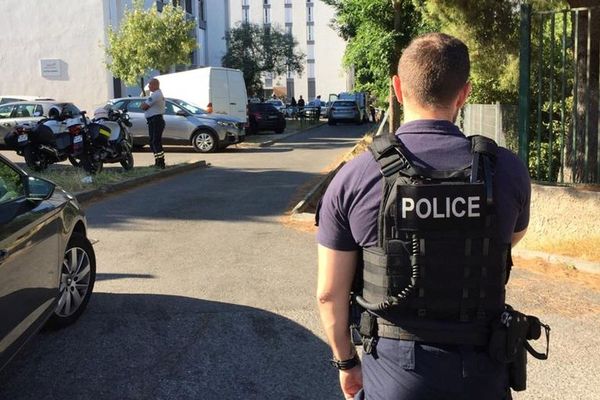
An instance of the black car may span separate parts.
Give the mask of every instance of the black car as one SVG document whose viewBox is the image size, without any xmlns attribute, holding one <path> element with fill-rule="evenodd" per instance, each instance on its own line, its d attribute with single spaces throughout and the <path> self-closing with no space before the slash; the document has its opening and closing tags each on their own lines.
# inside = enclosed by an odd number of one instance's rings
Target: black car
<svg viewBox="0 0 600 400">
<path fill-rule="evenodd" d="M 247 134 L 255 134 L 261 131 L 275 131 L 275 133 L 280 133 L 284 132 L 286 125 L 286 121 L 284 115 L 279 111 L 271 103 L 251 103 L 247 105 L 248 124 L 247 129 Z"/>
<path fill-rule="evenodd" d="M 75 322 L 85 309 L 92 293 L 96 274 L 95 254 L 92 246 L 86 235 L 87 226 L 84 214 L 74 197 L 48 181 L 30 176 L 0 155 L 0 369 L 5 366 L 26 341 L 42 327 L 59 328 Z"/>
</svg>

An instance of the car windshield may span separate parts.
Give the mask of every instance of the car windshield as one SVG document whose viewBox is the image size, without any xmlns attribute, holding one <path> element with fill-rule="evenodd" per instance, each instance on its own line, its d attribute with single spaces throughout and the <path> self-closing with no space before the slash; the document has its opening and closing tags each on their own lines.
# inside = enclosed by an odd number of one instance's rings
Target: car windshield
<svg viewBox="0 0 600 400">
<path fill-rule="evenodd" d="M 283 104 L 284 103 L 280 100 L 271 100 L 266 103 L 274 104 L 272 105 L 276 106 L 282 106 Z"/>
<path fill-rule="evenodd" d="M 207 112 L 201 108 L 185 101 L 177 99 L 171 99 L 172 101 L 192 114 L 207 114 Z"/>
</svg>

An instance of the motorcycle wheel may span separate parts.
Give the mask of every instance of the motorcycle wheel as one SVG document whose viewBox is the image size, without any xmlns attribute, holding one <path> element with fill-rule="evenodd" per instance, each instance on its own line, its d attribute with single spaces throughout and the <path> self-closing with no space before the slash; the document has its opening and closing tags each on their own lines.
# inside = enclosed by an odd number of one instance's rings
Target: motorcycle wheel
<svg viewBox="0 0 600 400">
<path fill-rule="evenodd" d="M 77 168 L 81 168 L 82 166 L 82 165 L 81 161 L 71 156 L 69 156 L 68 159 L 72 165 L 73 166 Z"/>
<path fill-rule="evenodd" d="M 46 169 L 48 165 L 47 160 L 42 155 L 38 153 L 30 146 L 26 146 L 23 150 L 23 154 L 27 166 L 35 171 L 42 171 Z"/>
<path fill-rule="evenodd" d="M 128 152 L 124 159 L 121 160 L 120 163 L 123 168 L 123 169 L 127 171 L 132 169 L 134 165 L 134 160 L 133 156 L 131 152 Z"/>
<path fill-rule="evenodd" d="M 81 164 L 84 170 L 90 174 L 95 174 L 101 172 L 103 168 L 103 162 L 100 160 L 95 160 L 90 156 L 84 155 L 81 159 Z"/>
</svg>

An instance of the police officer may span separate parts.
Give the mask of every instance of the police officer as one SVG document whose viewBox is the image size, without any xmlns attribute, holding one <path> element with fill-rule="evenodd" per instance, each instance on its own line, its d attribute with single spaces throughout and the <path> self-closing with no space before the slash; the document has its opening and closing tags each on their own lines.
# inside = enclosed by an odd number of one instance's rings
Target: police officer
<svg viewBox="0 0 600 400">
<path fill-rule="evenodd" d="M 155 167 L 161 169 L 165 169 L 165 163 L 164 152 L 162 144 L 162 137 L 165 126 L 165 122 L 163 116 L 165 112 L 165 100 L 159 86 L 160 84 L 158 79 L 154 78 L 149 81 L 150 95 L 140 107 L 144 110 L 144 114 L 147 121 L 149 133 L 149 141 L 150 147 L 154 154 L 155 162 Z"/>
<path fill-rule="evenodd" d="M 366 152 L 349 162 L 338 172 L 325 193 L 318 214 L 318 277 L 317 300 L 322 323 L 333 354 L 332 364 L 338 368 L 341 388 L 346 399 L 365 398 L 369 400 L 408 399 L 510 399 L 507 365 L 492 360 L 487 351 L 486 326 L 503 309 L 507 259 L 511 247 L 523 237 L 529 222 L 530 180 L 526 167 L 513 153 L 503 148 L 491 149 L 475 166 L 473 143 L 454 124 L 460 109 L 466 101 L 471 89 L 468 79 L 470 67 L 468 49 L 460 40 L 441 33 L 432 33 L 414 39 L 402 53 L 393 85 L 397 99 L 403 105 L 404 122 L 395 135 L 388 169 L 383 167 L 385 156 L 376 162 L 375 152 Z M 360 328 L 364 345 L 362 359 L 358 357 L 348 329 L 350 314 L 348 303 L 356 272 L 363 289 L 362 305 L 369 304 L 370 310 L 362 313 Z M 479 177 L 479 170 L 485 175 L 480 184 L 458 182 L 464 186 L 437 185 L 429 198 L 424 195 L 427 183 L 475 173 Z M 389 187 L 388 178 L 402 177 L 391 195 L 382 191 Z M 397 201 L 380 212 L 383 195 L 396 197 Z M 442 243 L 428 241 L 437 236 Z M 460 245 L 454 244 L 455 237 L 460 238 Z"/>
</svg>

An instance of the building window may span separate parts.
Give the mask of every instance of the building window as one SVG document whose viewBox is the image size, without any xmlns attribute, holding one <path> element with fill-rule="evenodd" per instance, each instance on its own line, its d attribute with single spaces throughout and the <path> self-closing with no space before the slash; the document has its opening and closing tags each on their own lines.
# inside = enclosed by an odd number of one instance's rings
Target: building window
<svg viewBox="0 0 600 400">
<path fill-rule="evenodd" d="M 244 6 L 249 7 L 249 0 L 242 0 L 242 4 L 243 8 Z"/>
<path fill-rule="evenodd" d="M 310 99 L 314 99 L 316 96 L 316 82 L 314 78 L 308 78 L 308 94 L 307 98 Z"/>
<path fill-rule="evenodd" d="M 292 35 L 292 24 L 286 24 L 285 29 L 286 34 Z"/>
<path fill-rule="evenodd" d="M 205 0 L 198 0 L 198 27 L 201 29 L 206 29 L 206 15 Z"/>
<path fill-rule="evenodd" d="M 242 11 L 242 19 L 243 23 L 249 23 L 249 9 L 248 7 L 244 7 Z"/>
<path fill-rule="evenodd" d="M 315 67 L 314 60 L 307 60 L 307 77 L 310 78 L 315 78 Z"/>
<path fill-rule="evenodd" d="M 164 1 L 162 0 L 157 0 L 156 3 L 156 8 L 158 12 L 162 12 L 163 10 L 164 5 Z"/>
<path fill-rule="evenodd" d="M 307 4 L 307 22 L 314 22 L 313 4 Z"/>
<path fill-rule="evenodd" d="M 290 7 L 286 8 L 285 9 L 285 23 L 292 23 L 293 21 L 293 19 L 292 8 Z"/>
<path fill-rule="evenodd" d="M 314 26 L 312 25 L 307 25 L 307 41 L 314 41 Z"/>
<path fill-rule="evenodd" d="M 269 0 L 265 0 L 263 1 L 264 5 L 269 5 L 270 1 Z"/>
<path fill-rule="evenodd" d="M 308 44 L 307 47 L 307 59 L 314 59 L 315 57 L 315 53 L 314 44 Z"/>
<path fill-rule="evenodd" d="M 269 25 L 271 22 L 271 11 L 270 7 L 266 7 L 264 8 L 263 17 L 263 22 L 265 25 Z"/>
<path fill-rule="evenodd" d="M 291 5 L 292 4 L 292 0 L 285 0 L 285 5 Z"/>
</svg>

